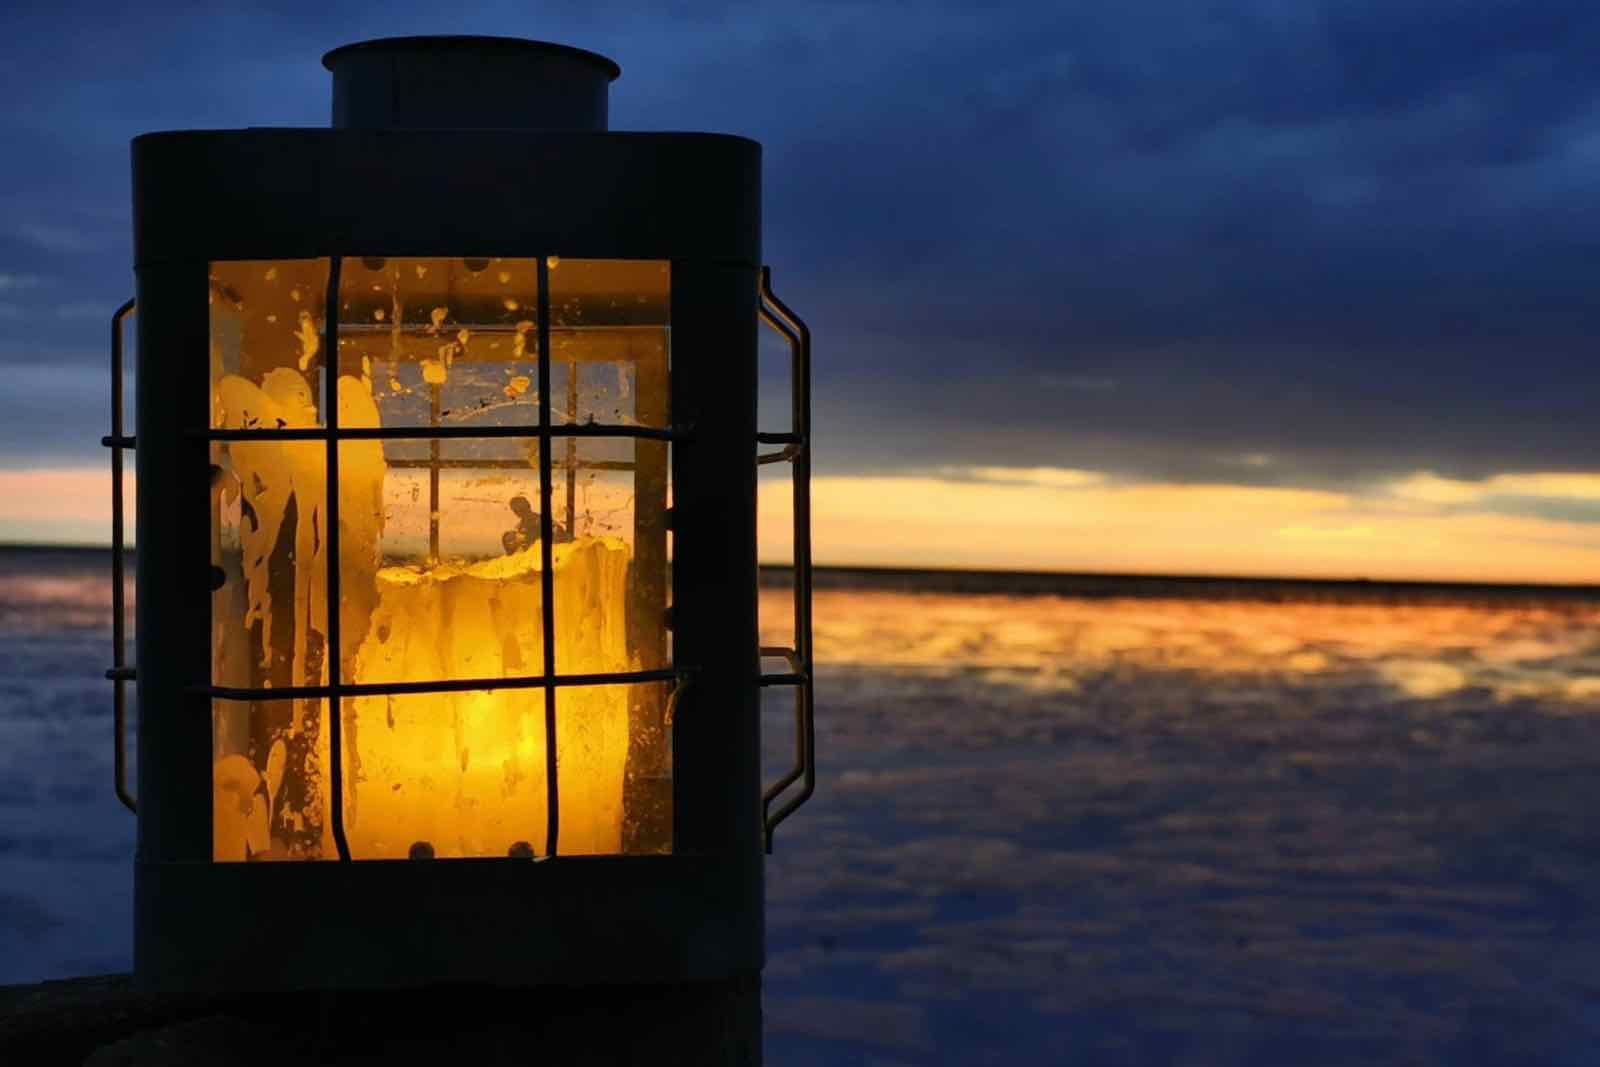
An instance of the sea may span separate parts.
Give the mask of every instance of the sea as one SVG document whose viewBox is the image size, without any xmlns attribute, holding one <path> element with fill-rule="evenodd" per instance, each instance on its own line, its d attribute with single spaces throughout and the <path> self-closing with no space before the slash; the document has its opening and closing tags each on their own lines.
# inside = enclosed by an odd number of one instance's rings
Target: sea
<svg viewBox="0 0 1600 1067">
<path fill-rule="evenodd" d="M 780 828 L 767 866 L 768 954 L 763 997 L 767 1062 L 774 1065 L 1058 1064 L 1592 1064 L 1600 1053 L 1600 590 L 1001 574 L 822 570 L 815 591 L 817 793 Z M 105 552 L 0 549 L 0 984 L 124 971 L 130 967 L 132 819 L 112 795 L 109 560 Z M 791 697 L 774 689 L 763 707 L 766 774 L 776 779 L 794 759 Z M 792 641 L 788 574 L 763 572 L 763 644 Z"/>
</svg>

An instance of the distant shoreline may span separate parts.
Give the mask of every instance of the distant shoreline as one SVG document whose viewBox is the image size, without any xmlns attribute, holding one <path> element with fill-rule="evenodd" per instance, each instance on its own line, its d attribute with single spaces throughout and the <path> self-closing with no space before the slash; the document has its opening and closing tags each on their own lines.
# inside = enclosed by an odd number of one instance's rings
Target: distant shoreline
<svg viewBox="0 0 1600 1067">
<path fill-rule="evenodd" d="M 1275 602 L 1468 603 L 1494 604 L 1600 602 L 1600 585 L 1248 577 L 1220 575 L 1170 575 L 850 566 L 820 566 L 814 569 L 814 584 L 818 590 L 846 590 L 965 595 L 1053 596 L 1086 599 L 1116 598 L 1238 600 Z M 26 544 L 0 544 L 0 572 L 35 565 L 47 557 L 79 566 L 109 566 L 109 546 Z M 790 566 L 762 564 L 759 583 L 766 589 L 791 587 Z"/>
<path fill-rule="evenodd" d="M 1277 602 L 1474 603 L 1492 604 L 1600 601 L 1600 585 L 1577 585 L 1252 577 L 1217 575 L 1164 575 L 1075 572 L 1004 571 L 875 567 L 816 567 L 813 582 L 817 589 L 849 589 L 975 595 L 1056 596 L 1084 599 L 1115 598 L 1237 600 Z M 790 566 L 761 565 L 761 584 L 766 588 L 791 586 Z"/>
</svg>

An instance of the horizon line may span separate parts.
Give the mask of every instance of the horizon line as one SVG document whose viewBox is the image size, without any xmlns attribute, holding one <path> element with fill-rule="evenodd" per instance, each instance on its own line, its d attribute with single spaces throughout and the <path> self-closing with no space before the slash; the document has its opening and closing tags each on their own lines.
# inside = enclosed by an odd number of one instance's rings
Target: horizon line
<svg viewBox="0 0 1600 1067">
<path fill-rule="evenodd" d="M 985 577 L 1104 582 L 1133 581 L 1168 581 L 1189 584 L 1286 584 L 1396 588 L 1518 591 L 1517 590 L 1584 592 L 1600 593 L 1600 582 L 1551 582 L 1499 581 L 1488 579 L 1379 578 L 1364 576 L 1254 575 L 1211 572 L 1157 571 L 1100 571 L 934 565 L 925 566 L 831 563 L 813 565 L 813 572 L 910 577 L 914 576 Z M 111 552 L 110 543 L 76 542 L 0 542 L 0 551 L 50 551 Z M 757 560 L 758 570 L 793 570 L 793 563 Z M 129 545 L 124 551 L 135 554 L 137 546 Z"/>
</svg>

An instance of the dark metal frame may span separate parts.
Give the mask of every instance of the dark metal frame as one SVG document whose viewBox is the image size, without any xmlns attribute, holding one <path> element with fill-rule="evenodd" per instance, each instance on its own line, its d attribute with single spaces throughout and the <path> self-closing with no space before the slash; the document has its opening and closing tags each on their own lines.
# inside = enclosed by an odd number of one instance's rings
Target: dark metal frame
<svg viewBox="0 0 1600 1067">
<path fill-rule="evenodd" d="M 795 687 L 796 750 L 794 766 L 763 792 L 763 830 L 765 851 L 771 854 L 776 827 L 810 798 L 815 786 L 814 669 L 812 630 L 812 555 L 810 535 L 811 418 L 810 395 L 810 329 L 772 292 L 770 267 L 761 268 L 759 317 L 788 341 L 791 351 L 791 430 L 787 433 L 757 434 L 759 444 L 783 444 L 782 450 L 758 455 L 757 464 L 784 462 L 791 464 L 793 487 L 794 620 L 795 648 L 762 646 L 761 656 L 784 658 L 790 670 L 785 674 L 761 674 L 760 685 Z M 801 790 L 775 811 L 773 806 L 795 781 L 802 781 Z"/>
<path fill-rule="evenodd" d="M 124 432 L 123 343 L 123 323 L 136 308 L 136 301 L 130 298 L 114 312 L 111 322 L 111 434 L 102 438 L 102 445 L 110 449 L 112 481 L 112 599 L 113 665 L 104 675 L 113 682 L 114 787 L 117 798 L 131 812 L 137 812 L 137 801 L 127 786 L 126 729 L 126 683 L 135 680 L 135 670 L 126 665 L 125 600 L 125 537 L 123 475 L 123 450 L 136 447 L 136 439 Z"/>
<path fill-rule="evenodd" d="M 146 989 L 361 988 L 456 981 L 520 985 L 715 980 L 759 971 L 763 952 L 763 887 L 755 521 L 756 353 L 760 316 L 760 146 L 717 135 L 483 130 L 251 130 L 148 134 L 133 143 L 135 259 L 139 308 L 139 599 L 140 795 L 134 899 L 136 977 Z M 589 436 L 631 437 L 665 455 L 673 500 L 653 554 L 672 544 L 673 563 L 659 603 L 670 606 L 674 672 L 454 680 L 432 686 L 438 691 L 638 682 L 678 683 L 657 716 L 672 715 L 670 764 L 643 771 L 640 812 L 670 811 L 670 854 L 562 855 L 552 863 L 501 857 L 429 862 L 213 863 L 209 699 L 260 695 L 212 686 L 209 497 L 203 493 L 213 440 L 343 439 L 537 436 L 553 466 L 562 463 L 550 442 Z M 208 264 L 221 260 L 302 259 L 377 252 L 393 256 L 471 255 L 660 260 L 671 262 L 672 362 L 661 417 L 645 426 L 427 427 L 209 431 L 206 355 Z M 450 210 L 418 227 L 417 203 L 449 203 Z M 462 167 L 461 160 L 493 157 L 496 167 Z M 343 695 L 364 692 L 341 677 Z"/>
</svg>

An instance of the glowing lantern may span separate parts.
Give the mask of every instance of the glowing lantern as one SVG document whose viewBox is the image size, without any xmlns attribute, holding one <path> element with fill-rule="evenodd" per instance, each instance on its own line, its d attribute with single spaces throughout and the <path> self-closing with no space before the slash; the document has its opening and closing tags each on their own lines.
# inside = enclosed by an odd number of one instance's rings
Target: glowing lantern
<svg viewBox="0 0 1600 1067">
<path fill-rule="evenodd" d="M 355 44 L 324 57 L 334 76 L 334 128 L 149 134 L 134 141 L 138 337 L 139 849 L 136 884 L 136 972 L 163 986 L 363 986 L 450 980 L 562 982 L 723 978 L 761 968 L 761 842 L 811 791 L 807 335 L 759 271 L 759 145 L 726 135 L 606 133 L 609 59 L 559 45 L 489 38 L 407 38 Z M 796 467 L 797 648 L 757 649 L 754 495 L 758 440 Z M 784 434 L 755 432 L 757 317 L 791 341 L 797 368 L 794 425 Z M 758 686 L 795 685 L 799 743 L 795 770 L 763 794 L 759 781 Z M 123 448 L 118 351 L 112 462 Z M 119 795 L 124 666 L 117 634 Z M 785 656 L 786 672 L 761 675 L 761 654 Z"/>
</svg>

